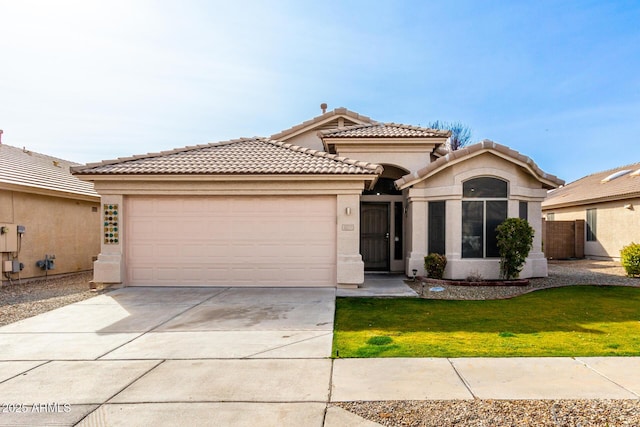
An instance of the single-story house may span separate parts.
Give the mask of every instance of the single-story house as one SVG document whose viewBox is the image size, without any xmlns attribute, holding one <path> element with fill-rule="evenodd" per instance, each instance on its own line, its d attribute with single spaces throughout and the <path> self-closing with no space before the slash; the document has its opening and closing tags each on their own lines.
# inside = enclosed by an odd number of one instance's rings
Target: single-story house
<svg viewBox="0 0 640 427">
<path fill-rule="evenodd" d="M 535 244 L 521 277 L 546 276 L 547 268 L 540 241 L 541 203 L 547 191 L 563 182 L 539 169 L 532 160 L 495 142 L 485 141 L 452 153 L 443 149 L 450 132 L 392 123 L 381 123 L 341 107 L 267 138 L 246 138 L 91 164 L 73 169 L 77 177 L 92 182 L 102 198 L 104 222 L 102 248 L 94 269 L 96 282 L 132 285 L 336 286 L 353 287 L 363 283 L 365 271 L 399 272 L 424 274 L 424 257 L 430 252 L 444 253 L 449 261 L 444 276 L 460 280 L 475 272 L 488 279 L 499 277 L 499 268 L 495 245 L 495 226 L 509 216 L 526 216 L 536 231 Z"/>
<path fill-rule="evenodd" d="M 100 251 L 100 237 L 96 232 L 101 220 L 99 211 L 100 198 L 90 182 L 82 181 L 70 173 L 70 168 L 79 164 L 46 155 L 0 143 L 0 246 L 2 281 L 41 277 L 47 275 L 68 273 L 91 270 L 95 259 Z"/>
<path fill-rule="evenodd" d="M 593 259 L 620 260 L 620 249 L 633 242 L 640 243 L 640 163 L 632 164 L 592 174 L 550 192 L 542 205 L 543 216 L 548 221 L 569 221 L 582 220 L 587 224 L 579 237 L 584 243 L 584 256 Z"/>
</svg>

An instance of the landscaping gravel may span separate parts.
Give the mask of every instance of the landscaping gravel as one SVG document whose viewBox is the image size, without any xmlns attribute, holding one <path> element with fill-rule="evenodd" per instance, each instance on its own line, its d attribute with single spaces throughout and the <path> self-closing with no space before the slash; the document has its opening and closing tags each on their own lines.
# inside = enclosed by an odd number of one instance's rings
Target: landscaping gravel
<svg viewBox="0 0 640 427">
<path fill-rule="evenodd" d="M 369 420 L 385 426 L 482 427 L 525 426 L 548 427 L 597 427 L 640 426 L 640 401 L 636 400 L 477 400 L 353 402 L 338 403 L 334 404 Z"/>
<path fill-rule="evenodd" d="M 8 324 L 52 310 L 69 304 L 87 299 L 105 291 L 102 288 L 91 292 L 89 283 L 92 278 L 92 271 L 56 276 L 33 280 L 15 280 L 10 284 L 0 287 L 0 326 Z"/>
<path fill-rule="evenodd" d="M 431 284 L 426 281 L 407 282 L 422 298 L 433 299 L 472 300 L 499 299 L 509 298 L 537 290 L 548 288 L 576 285 L 595 285 L 640 286 L 640 278 L 632 278 L 626 277 L 624 269 L 618 262 L 590 260 L 574 260 L 568 261 L 548 260 L 548 277 L 530 279 L 528 285 L 517 285 L 511 286 L 495 285 L 487 286 L 444 284 Z"/>
</svg>

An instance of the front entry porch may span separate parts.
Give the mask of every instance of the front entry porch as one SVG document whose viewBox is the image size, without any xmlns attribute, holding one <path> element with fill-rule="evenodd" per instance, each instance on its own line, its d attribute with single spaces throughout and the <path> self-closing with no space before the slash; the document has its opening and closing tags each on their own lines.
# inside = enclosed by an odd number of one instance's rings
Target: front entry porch
<svg viewBox="0 0 640 427">
<path fill-rule="evenodd" d="M 394 189 L 385 178 L 381 178 L 375 188 L 361 197 L 360 208 L 360 251 L 364 264 L 365 272 L 403 272 L 405 264 L 404 259 L 405 250 L 404 245 L 405 241 L 404 200 L 402 193 Z"/>
</svg>

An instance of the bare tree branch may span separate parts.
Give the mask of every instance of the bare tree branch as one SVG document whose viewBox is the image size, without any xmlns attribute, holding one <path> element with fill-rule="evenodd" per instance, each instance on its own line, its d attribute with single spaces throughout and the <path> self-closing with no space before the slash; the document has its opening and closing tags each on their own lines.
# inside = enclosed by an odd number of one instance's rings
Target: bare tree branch
<svg viewBox="0 0 640 427">
<path fill-rule="evenodd" d="M 449 140 L 449 150 L 454 151 L 460 149 L 469 143 L 472 135 L 470 127 L 458 121 L 454 122 L 448 122 L 437 120 L 430 123 L 429 127 L 433 129 L 450 130 L 452 134 Z"/>
</svg>

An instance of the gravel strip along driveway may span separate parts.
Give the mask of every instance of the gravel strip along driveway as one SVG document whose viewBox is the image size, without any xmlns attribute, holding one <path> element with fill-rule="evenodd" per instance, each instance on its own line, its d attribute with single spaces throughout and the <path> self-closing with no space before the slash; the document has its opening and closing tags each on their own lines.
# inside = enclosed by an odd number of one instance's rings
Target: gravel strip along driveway
<svg viewBox="0 0 640 427">
<path fill-rule="evenodd" d="M 5 325 L 55 309 L 76 302 L 90 298 L 106 290 L 102 289 L 92 292 L 89 286 L 89 282 L 92 278 L 93 272 L 84 272 L 33 280 L 33 279 L 19 281 L 15 280 L 11 284 L 0 287 L 0 326 Z"/>
</svg>

